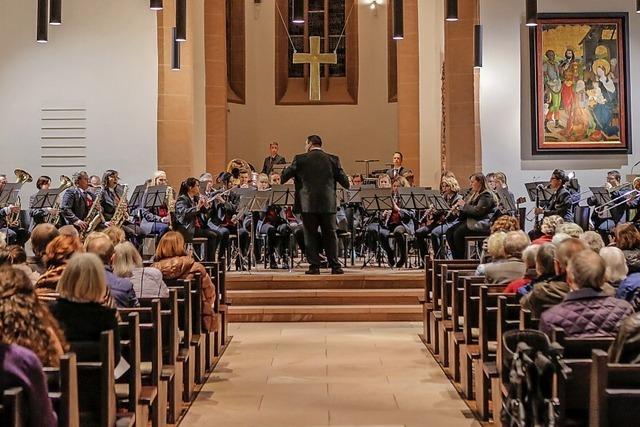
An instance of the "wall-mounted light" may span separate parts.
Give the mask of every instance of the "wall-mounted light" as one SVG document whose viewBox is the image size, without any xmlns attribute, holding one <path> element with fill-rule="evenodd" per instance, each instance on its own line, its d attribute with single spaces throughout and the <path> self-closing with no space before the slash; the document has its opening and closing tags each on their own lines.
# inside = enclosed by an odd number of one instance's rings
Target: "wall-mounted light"
<svg viewBox="0 0 640 427">
<path fill-rule="evenodd" d="M 47 0 L 38 0 L 37 7 L 37 42 L 42 43 L 46 43 L 48 40 L 48 33 Z"/>
<path fill-rule="evenodd" d="M 482 68 L 482 53 L 483 55 L 482 48 L 482 25 L 476 24 L 474 27 L 474 68 Z"/>
<path fill-rule="evenodd" d="M 537 0 L 526 0 L 526 26 L 537 26 Z"/>
<path fill-rule="evenodd" d="M 302 24 L 305 22 L 304 15 L 304 1 L 302 0 L 294 0 L 292 6 L 292 22 L 295 24 Z"/>
<path fill-rule="evenodd" d="M 404 38 L 403 7 L 403 0 L 393 0 L 393 40 L 401 40 Z"/>
<path fill-rule="evenodd" d="M 446 9 L 445 20 L 448 21 L 453 22 L 458 21 L 459 18 L 458 13 L 458 0 L 446 0 Z"/>
<path fill-rule="evenodd" d="M 176 0 L 176 41 L 187 41 L 187 22 L 186 24 L 187 16 L 187 9 L 186 0 Z"/>
<path fill-rule="evenodd" d="M 180 43 L 177 39 L 177 28 L 173 26 L 172 31 L 172 61 L 171 70 L 180 70 L 181 66 L 180 59 Z"/>
<path fill-rule="evenodd" d="M 62 0 L 50 0 L 49 21 L 49 25 L 62 25 L 61 13 L 62 15 Z"/>
<path fill-rule="evenodd" d="M 163 8 L 163 0 L 150 0 L 150 9 L 153 10 L 162 10 Z"/>
<path fill-rule="evenodd" d="M 378 4 L 377 0 L 373 0 L 370 4 L 370 6 L 369 6 L 371 10 L 376 10 L 378 5 Z M 639 1 L 640 1 L 640 0 L 637 0 Z"/>
</svg>

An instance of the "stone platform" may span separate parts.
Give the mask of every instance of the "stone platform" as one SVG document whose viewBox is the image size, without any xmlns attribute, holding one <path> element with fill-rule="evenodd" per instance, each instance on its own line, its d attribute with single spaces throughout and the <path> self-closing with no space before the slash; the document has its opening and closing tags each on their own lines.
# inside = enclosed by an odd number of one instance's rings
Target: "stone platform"
<svg viewBox="0 0 640 427">
<path fill-rule="evenodd" d="M 291 272 L 283 271 L 260 270 L 250 272 L 229 272 L 226 276 L 227 295 L 231 303 L 229 310 L 230 322 L 366 321 L 420 321 L 422 311 L 418 301 L 424 290 L 424 272 L 420 270 L 397 270 L 372 268 L 363 270 L 358 268 L 347 268 L 344 275 L 332 275 L 325 273 L 315 276 L 304 275 L 304 269 L 298 269 Z"/>
</svg>

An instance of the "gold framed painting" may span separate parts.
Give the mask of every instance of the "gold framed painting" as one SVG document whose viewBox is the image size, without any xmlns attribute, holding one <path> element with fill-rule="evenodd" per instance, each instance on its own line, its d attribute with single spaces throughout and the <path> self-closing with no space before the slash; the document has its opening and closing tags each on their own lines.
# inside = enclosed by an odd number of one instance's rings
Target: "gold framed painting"
<svg viewBox="0 0 640 427">
<path fill-rule="evenodd" d="M 531 51 L 532 117 L 532 146 L 534 154 L 566 153 L 631 153 L 631 131 L 628 121 L 630 116 L 629 75 L 627 13 L 586 14 L 541 14 L 538 18 L 538 25 L 530 30 Z"/>
</svg>

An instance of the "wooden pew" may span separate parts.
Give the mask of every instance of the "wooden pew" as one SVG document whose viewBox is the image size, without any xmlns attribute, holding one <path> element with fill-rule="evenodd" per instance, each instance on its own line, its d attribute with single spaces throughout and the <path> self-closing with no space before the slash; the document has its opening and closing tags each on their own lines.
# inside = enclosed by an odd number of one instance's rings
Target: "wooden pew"
<svg viewBox="0 0 640 427">
<path fill-rule="evenodd" d="M 496 335 L 498 340 L 496 358 L 498 374 L 500 380 L 496 390 L 492 392 L 492 410 L 494 422 L 496 422 L 501 410 L 503 401 L 507 395 L 507 390 L 506 385 L 509 379 L 508 372 L 503 372 L 503 356 L 505 348 L 502 338 L 505 332 L 519 329 L 519 319 L 521 307 L 517 299 L 517 295 L 508 297 L 504 296 L 498 296 L 497 323 L 497 333 Z"/>
<path fill-rule="evenodd" d="M 640 365 L 622 364 L 608 364 L 608 355 L 605 351 L 596 349 L 592 353 L 589 414 L 589 427 L 625 427 L 638 426 L 640 422 Z"/>
<path fill-rule="evenodd" d="M 5 390 L 4 390 L 0 404 L 0 425 L 8 427 L 25 427 L 27 421 L 25 415 L 27 412 L 26 401 L 26 397 L 25 393 L 21 387 L 15 387 Z"/>
<path fill-rule="evenodd" d="M 60 357 L 60 365 L 58 368 L 48 367 L 43 367 L 49 388 L 49 397 L 56 412 L 58 417 L 58 423 L 60 427 L 79 427 L 78 390 L 77 367 L 77 361 L 75 353 L 67 353 Z"/>
<path fill-rule="evenodd" d="M 202 278 L 200 273 L 196 273 L 191 280 L 190 288 L 192 312 L 191 321 L 191 339 L 190 344 L 195 348 L 195 358 L 194 377 L 196 384 L 203 384 L 206 372 L 206 363 L 205 361 L 206 353 L 205 334 L 203 332 L 202 323 Z"/>
<path fill-rule="evenodd" d="M 423 338 L 428 348 L 434 353 L 435 353 L 433 346 L 432 325 L 431 326 L 432 313 L 434 310 L 434 285 L 436 272 L 439 272 L 439 266 L 444 263 L 451 265 L 459 264 L 476 265 L 479 263 L 475 260 L 457 260 L 435 259 L 428 259 L 427 257 L 425 264 L 425 291 L 423 299 Z"/>
<path fill-rule="evenodd" d="M 564 425 L 570 420 L 577 420 L 586 424 L 588 418 L 589 398 L 589 390 L 591 378 L 592 350 L 597 349 L 607 351 L 614 339 L 609 337 L 581 338 L 567 337 L 563 329 L 555 328 L 552 334 L 552 341 L 558 343 L 562 348 L 563 357 L 559 362 L 555 381 L 557 397 L 560 404 L 560 425 Z"/>
<path fill-rule="evenodd" d="M 520 330 L 531 329 L 538 330 L 539 328 L 538 323 L 539 325 L 539 319 L 534 319 L 531 310 L 522 308 L 520 312 L 519 328 Z"/>
</svg>

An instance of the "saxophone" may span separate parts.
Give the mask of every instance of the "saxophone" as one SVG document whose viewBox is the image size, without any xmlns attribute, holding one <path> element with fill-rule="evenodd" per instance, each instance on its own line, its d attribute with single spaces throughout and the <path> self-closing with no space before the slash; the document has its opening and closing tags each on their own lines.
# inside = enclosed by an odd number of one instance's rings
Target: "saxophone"
<svg viewBox="0 0 640 427">
<path fill-rule="evenodd" d="M 169 227 L 172 231 L 174 227 L 174 221 L 173 217 L 175 214 L 175 197 L 173 188 L 170 186 L 168 186 L 166 192 L 166 201 L 169 219 Z"/>
<path fill-rule="evenodd" d="M 81 239 L 84 239 L 89 234 L 97 229 L 98 225 L 105 221 L 101 211 L 98 208 L 99 204 L 100 206 L 103 190 L 101 186 L 97 191 L 96 196 L 91 207 L 84 220 L 87 224 L 87 228 L 81 233 Z"/>
<path fill-rule="evenodd" d="M 7 221 L 8 227 L 19 227 L 21 222 L 20 218 L 21 210 L 21 203 L 19 195 L 15 206 L 20 209 L 16 212 L 11 212 L 7 217 Z M 27 183 L 33 181 L 32 176 L 27 172 L 21 169 L 15 169 L 14 173 L 16 177 L 16 183 Z"/>
<path fill-rule="evenodd" d="M 128 217 L 127 195 L 128 191 L 128 186 L 124 183 L 122 194 L 119 201 L 117 205 L 113 216 L 110 222 L 111 225 L 117 227 L 121 227 L 122 225 Z"/>
<path fill-rule="evenodd" d="M 64 191 L 69 188 L 73 185 L 72 180 L 68 176 L 64 175 L 60 175 L 60 181 L 61 183 L 59 187 L 60 191 L 52 208 L 56 213 L 54 214 L 51 213 L 47 214 L 46 220 L 45 222 L 55 225 L 59 223 L 60 215 L 60 210 L 62 195 Z"/>
</svg>

